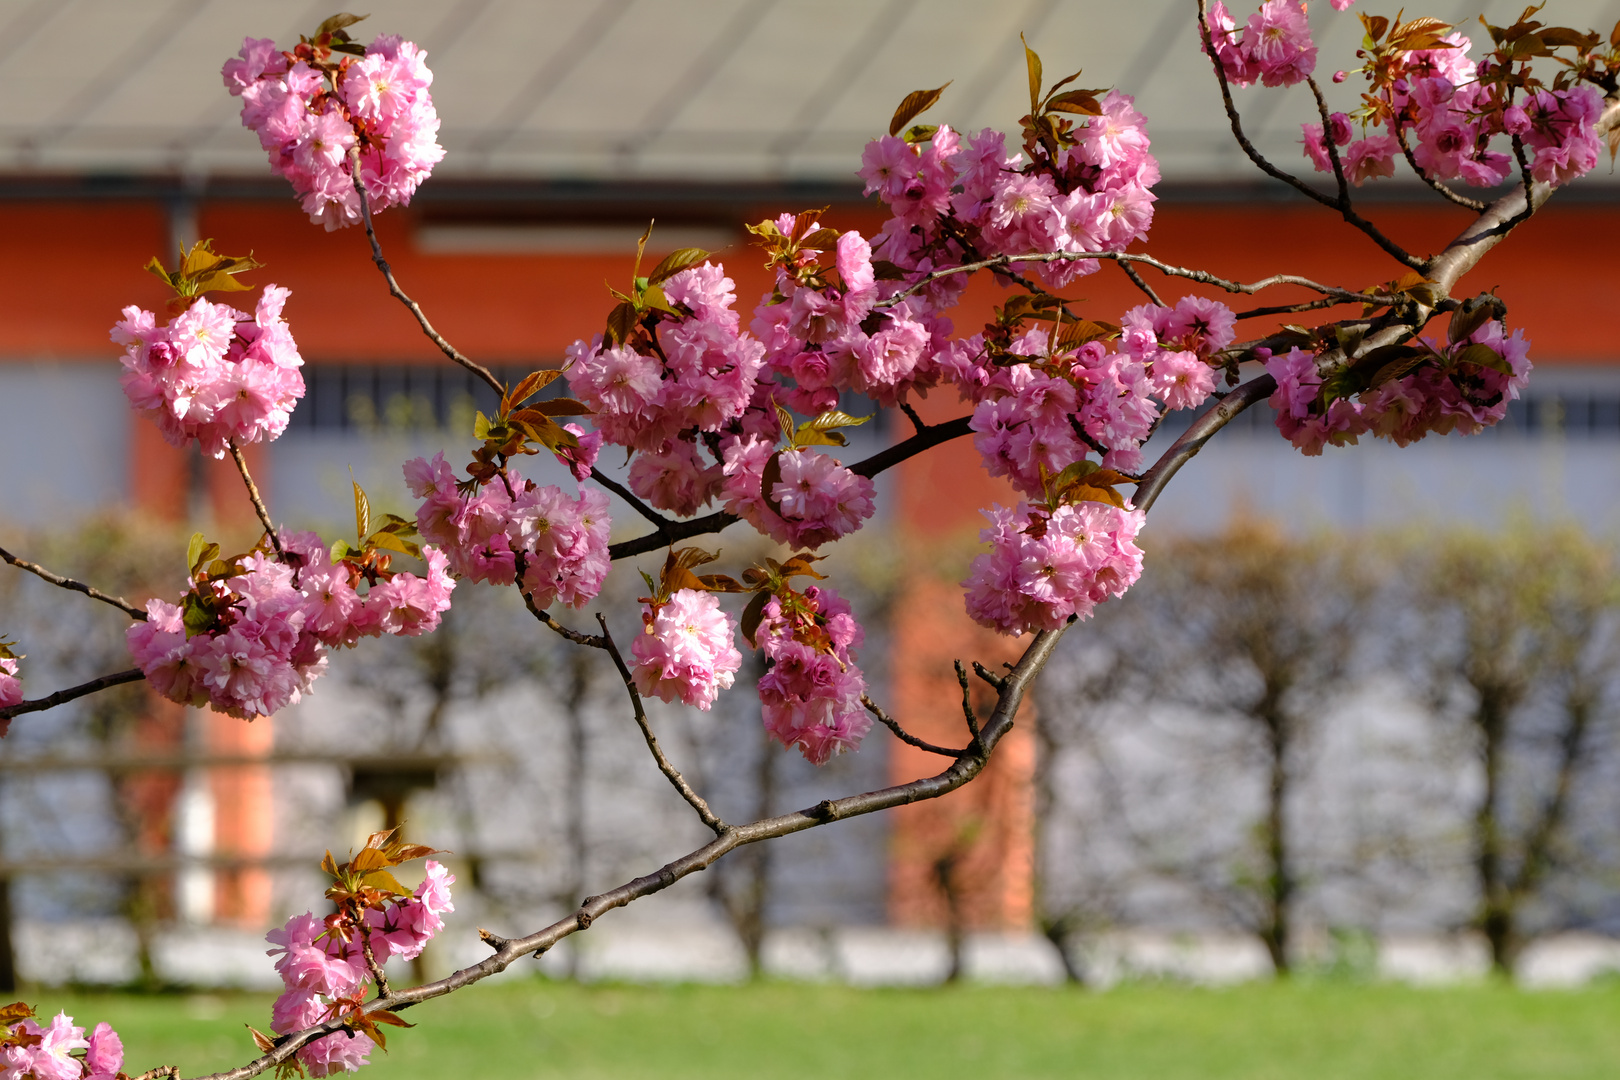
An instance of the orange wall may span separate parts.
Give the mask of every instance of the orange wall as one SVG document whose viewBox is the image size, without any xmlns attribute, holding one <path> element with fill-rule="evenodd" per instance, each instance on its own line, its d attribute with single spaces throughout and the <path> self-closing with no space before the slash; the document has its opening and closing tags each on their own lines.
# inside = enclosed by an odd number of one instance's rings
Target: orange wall
<svg viewBox="0 0 1620 1080">
<path fill-rule="evenodd" d="M 170 258 L 165 210 L 155 203 L 0 203 L 0 359 L 112 359 L 118 354 L 105 335 L 125 304 L 156 308 L 164 301 L 163 286 L 140 269 L 154 253 Z M 626 283 L 628 257 L 425 255 L 412 250 L 413 212 L 391 212 L 378 217 L 379 236 L 403 286 L 419 300 L 442 332 L 474 359 L 499 364 L 558 357 L 572 340 L 596 331 L 611 303 L 602 282 Z M 231 254 L 250 251 L 268 265 L 250 280 L 283 284 L 294 290 L 287 312 L 306 359 L 321 362 L 388 359 L 432 361 L 437 355 L 402 308 L 386 294 L 360 229 L 328 233 L 308 223 L 289 197 L 284 203 L 206 203 L 199 215 L 200 233 Z M 1559 362 L 1610 360 L 1616 355 L 1605 320 L 1592 316 L 1612 306 L 1617 276 L 1602 238 L 1620 235 L 1620 207 L 1554 203 L 1491 256 L 1463 284 L 1467 293 L 1495 287 L 1510 306 L 1510 320 L 1531 336 L 1536 360 Z M 1307 206 L 1174 203 L 1159 208 L 1151 251 L 1162 259 L 1245 279 L 1283 270 L 1357 288 L 1396 276 L 1396 266 L 1369 242 L 1322 209 Z M 1394 236 L 1421 251 L 1438 246 L 1468 219 L 1454 208 L 1386 206 L 1370 212 Z M 1120 272 L 1108 267 L 1066 291 L 1089 301 L 1100 318 L 1113 318 L 1141 297 Z M 721 253 L 746 305 L 770 284 L 758 256 L 740 234 L 731 251 Z M 975 288 L 957 318 L 959 329 L 975 326 L 1001 294 L 989 284 Z M 830 213 L 829 224 L 874 229 L 875 215 L 861 210 Z M 1146 273 L 1167 300 L 1194 290 Z"/>
</svg>

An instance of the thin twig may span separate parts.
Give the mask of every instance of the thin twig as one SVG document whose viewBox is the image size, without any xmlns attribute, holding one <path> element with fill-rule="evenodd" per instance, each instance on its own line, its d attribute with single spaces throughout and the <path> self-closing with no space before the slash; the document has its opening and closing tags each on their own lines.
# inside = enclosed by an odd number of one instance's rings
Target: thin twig
<svg viewBox="0 0 1620 1080">
<path fill-rule="evenodd" d="M 958 749 L 940 747 L 910 734 L 868 696 L 863 695 L 862 704 L 874 717 L 904 743 L 929 753 L 952 758 L 958 758 L 972 750 L 971 746 Z"/>
<path fill-rule="evenodd" d="M 912 423 L 916 434 L 922 434 L 927 430 L 928 426 L 920 417 L 916 411 L 908 402 L 900 401 L 899 407 Z"/>
<path fill-rule="evenodd" d="M 644 739 L 660 770 L 705 824 L 718 835 L 725 835 L 731 828 L 714 813 L 702 796 L 697 793 L 664 754 L 647 720 L 640 695 L 635 686 L 633 678 L 609 631 L 604 617 L 599 612 L 597 619 L 601 629 L 602 648 L 608 652 L 621 676 L 630 699 L 636 721 L 642 732 Z"/>
<path fill-rule="evenodd" d="M 1282 314 L 1291 314 L 1340 306 L 1351 302 L 1332 297 L 1325 297 L 1317 300 L 1290 305 L 1265 306 L 1234 313 L 1234 319 L 1238 320 Z"/>
<path fill-rule="evenodd" d="M 137 668 L 100 677 L 79 685 L 56 692 L 44 698 L 22 701 L 5 708 L 0 708 L 0 722 L 8 721 L 17 716 L 27 713 L 46 710 L 73 700 L 111 687 L 144 679 L 144 673 Z"/>
<path fill-rule="evenodd" d="M 278 534 L 271 520 L 268 510 L 250 473 L 243 454 L 233 439 L 227 441 L 227 446 L 242 478 L 255 511 L 278 556 L 285 554 Z"/>
<path fill-rule="evenodd" d="M 133 1080 L 179 1080 L 179 1067 L 171 1065 L 153 1068 L 133 1078 Z"/>
<path fill-rule="evenodd" d="M 1163 487 L 1181 466 L 1197 454 L 1213 435 L 1244 410 L 1273 393 L 1277 383 L 1268 373 L 1236 388 L 1194 421 L 1182 435 L 1144 475 L 1137 487 L 1133 501 L 1136 508 L 1145 512 L 1150 509 Z"/>
<path fill-rule="evenodd" d="M 1271 164 L 1252 144 L 1243 131 L 1240 117 L 1233 101 L 1224 68 L 1214 46 L 1208 24 L 1205 0 L 1198 0 L 1198 20 L 1201 39 L 1218 81 L 1226 113 L 1235 139 L 1250 161 L 1268 175 L 1285 183 L 1315 201 L 1338 211 L 1346 222 L 1364 233 L 1389 255 L 1410 268 L 1421 268 L 1423 261 L 1408 253 L 1387 237 L 1370 222 L 1358 215 L 1348 201 L 1327 196 L 1303 181 Z"/>
<path fill-rule="evenodd" d="M 1462 195 L 1428 174 L 1418 163 L 1408 141 L 1405 128 L 1397 128 L 1396 133 L 1397 142 L 1410 168 L 1425 184 L 1449 201 L 1476 212 L 1484 211 L 1487 203 Z"/>
<path fill-rule="evenodd" d="M 118 608 L 135 620 L 144 621 L 148 618 L 146 612 L 120 597 L 113 596 L 84 583 L 54 573 L 37 564 L 21 558 L 0 547 L 0 559 L 20 569 L 27 571 L 56 586 L 73 591 Z"/>
<path fill-rule="evenodd" d="M 1322 124 L 1323 142 L 1330 160 L 1337 186 L 1339 202 L 1347 207 L 1351 201 L 1348 183 L 1336 145 L 1331 136 L 1331 116 L 1324 97 L 1313 76 L 1307 76 L 1307 82 L 1315 98 Z"/>
<path fill-rule="evenodd" d="M 1347 302 L 1389 304 L 1399 302 L 1400 298 L 1380 293 L 1365 293 L 1322 284 L 1299 275 L 1277 274 L 1248 284 L 1223 278 L 1205 271 L 1171 265 L 1145 254 L 1110 251 L 1085 251 L 1081 252 L 1046 252 L 996 256 L 931 272 L 907 288 L 878 303 L 880 307 L 894 304 L 922 289 L 935 280 L 1010 263 L 1023 262 L 1044 263 L 1093 259 L 1147 265 L 1168 276 L 1177 277 L 1216 287 L 1230 293 L 1250 295 L 1268 288 L 1291 285 L 1309 289 Z"/>
<path fill-rule="evenodd" d="M 977 716 L 971 701 L 970 686 L 966 671 L 960 660 L 954 660 L 953 664 L 962 693 L 961 700 L 965 721 L 972 737 L 972 742 L 976 745 L 980 739 L 980 731 Z M 975 662 L 975 668 L 980 666 Z"/>
<path fill-rule="evenodd" d="M 1000 694 L 1006 682 L 1006 678 L 995 673 L 984 667 L 981 663 L 974 661 L 972 666 L 976 674 Z"/>
<path fill-rule="evenodd" d="M 970 434 L 970 415 L 937 424 L 925 426 L 924 430 L 849 467 L 855 474 L 870 478 L 934 446 Z M 669 522 L 660 531 L 610 545 L 609 558 L 614 561 L 657 550 L 683 539 L 720 532 L 741 519 L 736 514 L 720 511 L 698 518 Z"/>
<path fill-rule="evenodd" d="M 369 940 L 370 935 L 369 928 L 363 925 L 361 929 L 360 940 L 364 958 L 368 968 L 377 985 L 379 998 L 386 998 L 392 993 L 387 979 L 382 967 L 376 959 Z"/>
<path fill-rule="evenodd" d="M 662 532 L 671 526 L 677 524 L 674 520 L 667 518 L 641 500 L 626 488 L 597 470 L 592 471 L 591 479 L 595 482 L 623 500 L 642 517 L 651 523 Z"/>
<path fill-rule="evenodd" d="M 526 606 L 538 621 L 569 641 L 584 646 L 602 649 L 606 647 L 601 636 L 583 633 L 572 629 L 558 622 L 549 612 L 539 608 L 535 603 L 531 594 L 525 590 L 522 594 Z"/>
<path fill-rule="evenodd" d="M 385 278 L 391 295 L 403 303 L 416 319 L 424 333 L 448 358 L 481 379 L 499 395 L 504 395 L 505 387 L 488 369 L 463 355 L 434 329 L 419 304 L 402 290 L 383 254 L 374 230 L 371 208 L 363 185 L 359 160 L 359 148 L 357 144 L 349 153 L 353 185 L 358 195 L 365 231 L 371 247 L 373 261 Z"/>
<path fill-rule="evenodd" d="M 1166 306 L 1162 300 L 1127 261 L 1116 261 L 1116 264 L 1133 283 L 1142 291 L 1155 306 L 1162 307 Z"/>
</svg>

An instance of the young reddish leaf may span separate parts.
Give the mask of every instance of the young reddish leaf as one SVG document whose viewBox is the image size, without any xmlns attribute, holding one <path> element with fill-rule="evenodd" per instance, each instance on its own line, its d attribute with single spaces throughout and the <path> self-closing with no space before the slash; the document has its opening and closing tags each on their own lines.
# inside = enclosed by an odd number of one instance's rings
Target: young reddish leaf
<svg viewBox="0 0 1620 1080">
<path fill-rule="evenodd" d="M 1042 65 L 1039 57 L 1028 45 L 1022 33 L 1020 39 L 1024 47 L 1028 76 L 1029 89 L 1032 115 L 1039 112 L 1039 104 L 1043 79 L 1042 72 Z"/>
<path fill-rule="evenodd" d="M 794 576 L 807 576 L 823 581 L 826 577 L 810 569 L 810 564 L 817 561 L 821 561 L 822 557 L 804 553 L 793 555 L 788 561 L 776 567 L 783 578 L 790 578 Z"/>
<path fill-rule="evenodd" d="M 733 593 L 739 593 L 752 591 L 727 575 L 701 575 L 697 579 L 705 590 L 714 592 Z"/>
<path fill-rule="evenodd" d="M 707 250 L 695 247 L 680 248 L 666 256 L 648 276 L 649 285 L 658 285 L 678 273 L 708 258 L 711 254 Z"/>
<path fill-rule="evenodd" d="M 1071 488 L 1067 495 L 1073 501 L 1094 501 L 1111 505 L 1123 510 L 1126 506 L 1123 497 L 1111 487 L 1096 487 L 1086 484 L 1082 484 Z"/>
<path fill-rule="evenodd" d="M 360 851 L 347 865 L 350 872 L 355 873 L 364 873 L 394 864 L 386 856 L 379 848 L 368 846 Z"/>
<path fill-rule="evenodd" d="M 1066 352 L 1075 349 L 1088 342 L 1095 340 L 1110 340 L 1119 336 L 1120 327 L 1107 322 L 1082 319 L 1077 321 L 1066 323 L 1056 338 L 1054 352 Z"/>
<path fill-rule="evenodd" d="M 634 305 L 627 301 L 621 303 L 611 310 L 607 320 L 605 336 L 612 345 L 616 346 L 624 344 L 634 330 L 637 318 L 637 313 Z"/>
<path fill-rule="evenodd" d="M 376 1010 L 366 1014 L 373 1022 L 401 1028 L 410 1028 L 416 1025 L 405 1021 L 395 1013 L 387 1010 Z"/>
<path fill-rule="evenodd" d="M 400 844 L 390 853 L 397 864 L 431 855 L 444 853 L 442 849 L 434 849 L 426 845 L 414 844 Z"/>
<path fill-rule="evenodd" d="M 774 486 L 781 481 L 781 470 L 780 461 L 781 451 L 777 451 L 770 456 L 762 472 L 761 489 L 762 497 L 774 512 L 780 516 L 782 512 L 780 503 L 775 497 L 773 493 Z"/>
<path fill-rule="evenodd" d="M 37 1015 L 33 1007 L 22 1001 L 17 1001 L 0 1008 L 0 1025 L 7 1026 Z"/>
<path fill-rule="evenodd" d="M 1579 50 L 1588 51 L 1597 47 L 1601 42 L 1601 37 L 1596 33 L 1583 33 L 1574 29 L 1565 27 L 1549 27 L 1539 32 L 1542 39 L 1549 47 L 1572 47 Z"/>
<path fill-rule="evenodd" d="M 500 412 L 504 415 L 513 407 L 520 405 L 531 396 L 547 386 L 562 374 L 561 369 L 544 369 L 531 373 L 523 379 L 504 396 Z"/>
<path fill-rule="evenodd" d="M 326 852 L 320 865 L 323 872 L 330 876 L 337 877 L 340 872 L 339 867 L 334 858 L 329 848 Z"/>
<path fill-rule="evenodd" d="M 355 15 L 347 13 L 339 13 L 329 17 L 320 24 L 315 33 L 315 37 L 335 33 L 366 19 L 369 15 Z"/>
<path fill-rule="evenodd" d="M 1495 314 L 1494 304 L 1487 302 L 1478 302 L 1471 300 L 1465 302 L 1452 316 L 1447 332 L 1448 343 L 1455 345 L 1470 336 Z"/>
<path fill-rule="evenodd" d="M 1046 110 L 1059 111 L 1091 116 L 1101 115 L 1102 110 L 1096 96 L 1105 91 L 1099 90 L 1074 90 L 1050 98 L 1046 104 Z"/>
<path fill-rule="evenodd" d="M 536 403 L 533 408 L 542 415 L 550 417 L 561 416 L 582 416 L 591 415 L 592 409 L 576 399 L 563 397 L 550 399 Z"/>
<path fill-rule="evenodd" d="M 250 1033 L 258 1049 L 264 1053 L 268 1053 L 274 1050 L 275 1046 L 274 1041 L 269 1038 L 255 1028 L 250 1025 L 244 1025 Z"/>
<path fill-rule="evenodd" d="M 370 512 L 369 501 L 359 484 L 355 481 L 351 480 L 353 486 L 357 532 L 357 538 L 363 545 L 365 537 L 370 533 Z"/>
<path fill-rule="evenodd" d="M 820 227 L 805 237 L 797 244 L 801 250 L 825 251 L 834 249 L 840 234 L 838 230 L 825 227 Z"/>
<path fill-rule="evenodd" d="M 757 647 L 756 637 L 758 628 L 763 616 L 766 605 L 771 597 L 770 592 L 758 591 L 744 609 L 740 621 L 740 630 L 751 647 Z"/>
<path fill-rule="evenodd" d="M 893 115 L 889 127 L 889 136 L 895 136 L 916 117 L 930 108 L 939 101 L 943 92 L 952 82 L 948 82 L 936 89 L 913 91 L 905 97 Z"/>
</svg>

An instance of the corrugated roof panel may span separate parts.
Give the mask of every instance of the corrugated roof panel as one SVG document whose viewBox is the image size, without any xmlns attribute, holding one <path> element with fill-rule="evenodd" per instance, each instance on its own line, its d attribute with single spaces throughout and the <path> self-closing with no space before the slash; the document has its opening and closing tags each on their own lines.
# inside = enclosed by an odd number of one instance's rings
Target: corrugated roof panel
<svg viewBox="0 0 1620 1080">
<path fill-rule="evenodd" d="M 1012 132 L 1028 104 L 1019 30 L 1045 60 L 1048 81 L 1083 67 L 1083 86 L 1119 86 L 1147 117 L 1165 176 L 1178 181 L 1254 177 L 1232 139 L 1185 0 L 1007 0 L 992 4 L 977 0 L 608 0 L 373 0 L 359 36 L 398 31 L 428 49 L 448 155 L 440 174 L 559 178 L 825 179 L 851 177 L 865 141 L 883 130 L 897 102 L 910 90 L 956 80 L 929 119 L 972 131 L 988 125 Z M 219 65 L 250 35 L 290 44 L 327 14 L 335 0 L 280 5 L 251 0 L 19 0 L 0 12 L 0 170 L 265 174 L 264 158 L 219 84 Z M 1300 168 L 1299 123 L 1316 115 L 1307 89 L 1237 91 L 1250 138 L 1280 164 Z M 1359 87 L 1326 82 L 1335 67 L 1353 64 L 1361 30 L 1354 12 L 1338 13 L 1320 1 L 1311 6 L 1325 90 L 1334 108 L 1353 108 Z M 1620 19 L 1620 0 L 1553 0 L 1543 19 L 1607 29 Z M 1481 8 L 1477 0 L 1436 0 L 1439 15 L 1460 21 Z M 1498 23 L 1516 18 L 1524 0 L 1487 0 L 1483 8 Z M 1483 29 L 1471 23 L 1467 32 L 1483 43 Z"/>
</svg>

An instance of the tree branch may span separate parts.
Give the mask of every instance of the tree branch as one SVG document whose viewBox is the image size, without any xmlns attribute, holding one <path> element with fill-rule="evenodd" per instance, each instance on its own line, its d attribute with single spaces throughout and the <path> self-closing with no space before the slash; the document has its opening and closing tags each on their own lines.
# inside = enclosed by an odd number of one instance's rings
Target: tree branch
<svg viewBox="0 0 1620 1080">
<path fill-rule="evenodd" d="M 227 441 L 227 446 L 243 480 L 256 514 L 278 556 L 285 554 L 278 534 L 272 522 L 266 506 L 250 473 L 243 454 L 233 439 Z"/>
<path fill-rule="evenodd" d="M 1264 173 L 1287 184 L 1314 201 L 1340 212 L 1346 222 L 1364 233 L 1389 255 L 1410 268 L 1421 269 L 1423 262 L 1405 251 L 1388 238 L 1370 222 L 1356 213 L 1347 197 L 1340 199 L 1327 196 L 1294 176 L 1274 166 L 1254 147 L 1243 131 L 1240 117 L 1235 107 L 1224 69 L 1214 46 L 1208 24 L 1205 0 L 1198 0 L 1198 18 L 1200 37 L 1218 81 L 1224 106 L 1234 137 L 1246 155 Z"/>
<path fill-rule="evenodd" d="M 419 304 L 402 290 L 384 256 L 374 230 L 372 214 L 361 177 L 358 144 L 349 153 L 352 181 L 358 195 L 365 231 L 371 247 L 373 261 L 384 277 L 391 295 L 397 299 L 412 313 L 425 335 L 451 360 L 481 379 L 499 395 L 504 395 L 505 387 L 488 369 L 464 356 L 434 329 Z"/>
<path fill-rule="evenodd" d="M 664 754 L 647 720 L 641 697 L 635 686 L 633 678 L 609 631 L 604 617 L 600 613 L 596 616 L 601 629 L 601 648 L 608 652 L 621 676 L 632 705 L 634 716 L 646 743 L 660 770 L 704 823 L 719 836 L 723 836 L 732 829 L 714 813 L 702 796 L 697 793 Z"/>
<path fill-rule="evenodd" d="M 961 690 L 961 700 L 965 721 L 972 738 L 973 744 L 977 744 L 980 737 L 980 731 L 977 717 L 971 701 L 969 681 L 965 669 L 960 660 L 954 660 L 953 665 Z M 975 664 L 976 669 L 980 666 Z"/>
<path fill-rule="evenodd" d="M 140 669 L 131 669 L 101 677 L 79 685 L 56 692 L 44 698 L 22 701 L 14 705 L 0 709 L 0 723 L 8 723 L 14 717 L 27 713 L 46 710 L 75 699 L 118 685 L 142 680 L 146 677 Z M 0 735 L 4 735 L 4 729 L 0 727 Z"/>
<path fill-rule="evenodd" d="M 403 1009 L 450 993 L 503 971 L 524 956 L 542 954 L 570 935 L 590 927 L 602 914 L 667 888 L 683 878 L 703 870 L 734 849 L 842 820 L 945 795 L 973 779 L 984 767 L 995 746 L 1011 727 L 1026 690 L 1048 661 L 1064 630 L 1037 633 L 1008 678 L 975 752 L 966 754 L 938 775 L 821 803 L 800 811 L 729 828 L 708 843 L 652 872 L 585 900 L 576 912 L 531 935 L 513 939 L 482 936 L 496 951 L 485 960 L 439 980 L 377 998 L 368 1004 L 368 1011 Z M 280 1038 L 272 1051 L 241 1067 L 204 1076 L 198 1080 L 248 1080 L 292 1058 L 299 1048 L 320 1037 L 346 1029 L 342 1020 L 334 1019 Z"/>
<path fill-rule="evenodd" d="M 593 470 L 591 476 L 592 481 L 598 484 L 623 500 L 642 517 L 654 525 L 662 533 L 672 526 L 678 524 L 675 520 L 667 518 L 645 503 L 625 487 L 597 470 Z"/>
<path fill-rule="evenodd" d="M 850 466 L 851 472 L 870 478 L 934 446 L 971 433 L 970 415 L 937 424 L 925 426 L 923 430 L 905 440 Z M 737 515 L 721 511 L 698 518 L 676 521 L 666 519 L 661 531 L 610 545 L 609 550 L 610 560 L 617 560 L 657 550 L 683 539 L 720 532 L 741 519 Z"/>
<path fill-rule="evenodd" d="M 937 746 L 910 734 L 868 696 L 863 695 L 862 704 L 878 721 L 888 728 L 898 738 L 906 744 L 933 754 L 958 759 L 972 748 L 950 749 Z"/>
<path fill-rule="evenodd" d="M 1224 398 L 1195 420 L 1183 434 L 1144 475 L 1136 490 L 1134 505 L 1145 512 L 1151 507 L 1167 482 L 1181 467 L 1201 450 L 1211 437 L 1245 409 L 1270 395 L 1276 388 L 1275 378 L 1267 374 L 1251 380 L 1227 394 Z"/>
<path fill-rule="evenodd" d="M 1167 306 L 1163 301 L 1127 261 L 1120 261 L 1116 260 L 1116 264 L 1133 283 L 1146 295 L 1150 302 L 1159 307 Z"/>
<path fill-rule="evenodd" d="M 91 598 L 118 608 L 137 621 L 146 621 L 147 615 L 145 611 L 131 604 L 122 598 L 105 593 L 87 584 L 54 573 L 37 564 L 21 558 L 0 547 L 0 559 L 18 568 L 34 574 L 49 583 L 68 590 L 78 592 Z"/>
</svg>

